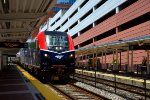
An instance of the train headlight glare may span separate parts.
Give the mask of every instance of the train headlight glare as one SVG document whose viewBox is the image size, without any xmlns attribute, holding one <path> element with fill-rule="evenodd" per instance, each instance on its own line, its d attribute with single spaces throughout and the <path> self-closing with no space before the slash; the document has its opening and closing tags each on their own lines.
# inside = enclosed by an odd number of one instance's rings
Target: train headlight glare
<svg viewBox="0 0 150 100">
<path fill-rule="evenodd" d="M 70 57 L 73 57 L 73 54 L 71 54 Z"/>
<path fill-rule="evenodd" d="M 49 56 L 47 55 L 49 54 L 44 54 L 45 57 Z"/>
</svg>

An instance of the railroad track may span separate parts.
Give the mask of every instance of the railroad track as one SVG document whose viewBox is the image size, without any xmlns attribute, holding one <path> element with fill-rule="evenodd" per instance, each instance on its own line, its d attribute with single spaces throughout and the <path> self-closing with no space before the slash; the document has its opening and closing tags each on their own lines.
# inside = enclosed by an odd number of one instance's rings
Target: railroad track
<svg viewBox="0 0 150 100">
<path fill-rule="evenodd" d="M 115 89 L 118 89 L 130 92 L 131 93 L 133 93 L 141 96 L 145 96 L 149 98 L 150 98 L 150 89 L 146 89 L 147 93 L 146 91 L 146 95 L 145 92 L 144 88 L 136 86 L 126 84 L 122 83 L 109 80 L 97 78 L 96 81 L 96 87 L 99 88 L 100 84 L 104 84 L 103 85 L 111 87 Z M 75 74 L 74 77 L 79 81 L 81 81 L 87 84 L 92 85 L 94 86 L 95 84 L 95 78 L 90 76 L 83 75 L 77 74 Z M 107 91 L 109 91 L 108 89 Z"/>
<path fill-rule="evenodd" d="M 102 96 L 94 93 L 85 89 L 70 83 L 64 85 L 48 84 L 51 86 L 57 91 L 62 94 L 62 95 L 66 97 L 67 100 L 109 100 L 109 99 Z"/>
</svg>

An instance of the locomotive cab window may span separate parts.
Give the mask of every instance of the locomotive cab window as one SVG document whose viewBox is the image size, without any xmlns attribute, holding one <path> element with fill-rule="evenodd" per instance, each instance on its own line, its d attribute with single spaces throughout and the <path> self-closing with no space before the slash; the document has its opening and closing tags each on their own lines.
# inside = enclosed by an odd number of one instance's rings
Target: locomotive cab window
<svg viewBox="0 0 150 100">
<path fill-rule="evenodd" d="M 47 45 L 49 50 L 60 51 L 64 51 L 69 49 L 68 44 L 68 40 L 67 36 L 56 36 L 46 35 L 46 39 Z"/>
</svg>

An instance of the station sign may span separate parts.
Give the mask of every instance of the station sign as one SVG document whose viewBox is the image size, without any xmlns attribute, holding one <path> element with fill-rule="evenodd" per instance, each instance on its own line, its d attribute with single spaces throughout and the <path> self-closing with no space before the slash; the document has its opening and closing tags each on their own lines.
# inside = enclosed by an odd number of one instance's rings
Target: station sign
<svg viewBox="0 0 150 100">
<path fill-rule="evenodd" d="M 0 48 L 28 48 L 28 43 L 24 43 L 16 42 L 0 42 Z"/>
</svg>

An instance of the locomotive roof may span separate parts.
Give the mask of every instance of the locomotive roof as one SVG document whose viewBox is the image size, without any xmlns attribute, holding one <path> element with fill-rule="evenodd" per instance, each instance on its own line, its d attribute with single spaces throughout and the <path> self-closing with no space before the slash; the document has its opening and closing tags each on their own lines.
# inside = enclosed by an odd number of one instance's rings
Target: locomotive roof
<svg viewBox="0 0 150 100">
<path fill-rule="evenodd" d="M 59 35 L 63 36 L 67 36 L 67 33 L 66 32 L 54 31 L 45 31 L 45 35 L 50 35 L 59 36 L 57 35 L 61 36 Z"/>
</svg>

